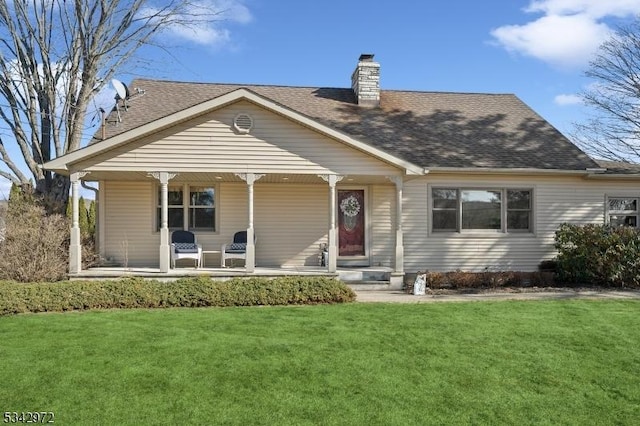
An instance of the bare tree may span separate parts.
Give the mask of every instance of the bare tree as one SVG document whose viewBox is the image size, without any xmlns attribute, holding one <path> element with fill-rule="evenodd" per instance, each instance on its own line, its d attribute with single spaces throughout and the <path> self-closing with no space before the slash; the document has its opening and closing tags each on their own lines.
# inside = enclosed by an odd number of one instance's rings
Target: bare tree
<svg viewBox="0 0 640 426">
<path fill-rule="evenodd" d="M 594 111 L 585 123 L 576 124 L 572 137 L 583 149 L 594 156 L 610 160 L 640 163 L 640 19 L 627 26 L 619 28 L 600 48 L 585 75 L 596 80 L 583 95 L 583 100 Z"/>
<path fill-rule="evenodd" d="M 79 148 L 82 140 L 88 108 L 97 93 L 136 53 L 143 45 L 158 45 L 155 37 L 164 30 L 178 26 L 189 28 L 213 21 L 221 13 L 203 3 L 196 3 L 186 0 L 115 0 L 0 0 L 0 166 L 0 176 L 24 187 L 35 181 L 35 192 L 43 197 L 50 209 L 62 210 L 68 199 L 70 184 L 68 177 L 42 170 L 39 166 L 51 159 Z M 18 150 L 7 149 L 14 143 Z M 23 162 L 31 175 L 25 174 Z"/>
</svg>

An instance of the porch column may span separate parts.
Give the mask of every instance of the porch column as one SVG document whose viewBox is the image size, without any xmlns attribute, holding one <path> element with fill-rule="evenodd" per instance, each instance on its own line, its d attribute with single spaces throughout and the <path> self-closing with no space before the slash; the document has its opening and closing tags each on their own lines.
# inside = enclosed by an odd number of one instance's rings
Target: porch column
<svg viewBox="0 0 640 426">
<path fill-rule="evenodd" d="M 150 176 L 160 181 L 160 197 L 161 207 L 160 230 L 159 263 L 159 268 L 161 273 L 165 273 L 169 272 L 170 266 L 169 240 L 168 219 L 168 184 L 169 180 L 175 177 L 176 173 L 160 172 L 150 173 Z"/>
<path fill-rule="evenodd" d="M 81 231 L 79 225 L 79 195 L 80 179 L 85 176 L 89 172 L 74 172 L 70 176 L 72 191 L 72 224 L 70 232 L 69 263 L 69 274 L 76 274 L 82 271 L 82 258 Z"/>
<path fill-rule="evenodd" d="M 336 272 L 337 268 L 338 244 L 337 240 L 336 211 L 337 195 L 336 188 L 336 184 L 343 179 L 343 176 L 333 174 L 329 175 L 321 175 L 319 176 L 329 184 L 329 218 L 330 216 L 328 235 L 328 253 L 327 272 Z"/>
<path fill-rule="evenodd" d="M 403 205 L 403 180 L 402 176 L 393 176 L 388 178 L 396 185 L 396 214 L 395 227 L 396 231 L 395 246 L 395 263 L 394 272 L 399 273 L 404 273 L 404 258 L 403 235 L 402 221 Z"/>
<path fill-rule="evenodd" d="M 248 217 L 247 240 L 246 251 L 245 268 L 246 272 L 253 273 L 255 270 L 255 244 L 254 239 L 255 235 L 254 228 L 254 183 L 265 175 L 263 174 L 247 173 L 235 174 L 247 183 L 248 195 Z"/>
</svg>

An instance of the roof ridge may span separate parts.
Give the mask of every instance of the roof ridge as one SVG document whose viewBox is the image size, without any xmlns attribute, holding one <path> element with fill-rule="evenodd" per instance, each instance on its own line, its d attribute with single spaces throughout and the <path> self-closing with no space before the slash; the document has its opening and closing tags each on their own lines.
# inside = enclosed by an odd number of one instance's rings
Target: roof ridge
<svg viewBox="0 0 640 426">
<path fill-rule="evenodd" d="M 316 86 L 297 86 L 277 84 L 242 83 L 233 83 L 211 82 L 191 82 L 172 80 L 145 78 L 138 77 L 131 81 L 147 81 L 161 83 L 181 84 L 188 85 L 198 85 L 221 86 L 255 87 L 270 87 L 289 88 L 312 89 L 326 89 L 347 90 L 351 90 L 351 88 L 345 87 Z"/>
<path fill-rule="evenodd" d="M 352 87 L 318 86 L 303 86 L 276 84 L 248 83 L 235 83 L 213 82 L 184 81 L 174 80 L 159 79 L 144 77 L 137 77 L 132 81 L 146 81 L 160 83 L 187 85 L 220 86 L 255 87 L 301 89 L 321 89 L 342 90 L 351 91 Z M 495 96 L 517 96 L 513 93 L 470 92 L 441 91 L 437 90 L 418 90 L 396 89 L 381 89 L 381 92 L 404 93 L 436 94 L 449 95 L 472 95 Z"/>
</svg>

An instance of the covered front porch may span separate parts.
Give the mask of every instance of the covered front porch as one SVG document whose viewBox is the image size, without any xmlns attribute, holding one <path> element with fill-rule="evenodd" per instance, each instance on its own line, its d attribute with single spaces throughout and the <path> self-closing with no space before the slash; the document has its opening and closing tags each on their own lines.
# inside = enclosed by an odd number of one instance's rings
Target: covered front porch
<svg viewBox="0 0 640 426">
<path fill-rule="evenodd" d="M 388 282 L 392 271 L 395 278 L 403 274 L 402 222 L 402 176 L 351 175 L 345 176 L 335 174 L 317 175 L 294 174 L 129 172 L 121 173 L 104 172 L 72 173 L 73 209 L 73 238 L 70 253 L 70 274 L 73 278 L 112 277 L 133 275 L 173 277 L 204 274 L 219 278 L 252 275 L 322 275 L 341 276 L 338 268 L 386 268 Z M 77 201 L 81 178 L 98 180 L 100 189 L 98 200 L 98 251 L 111 267 L 93 268 L 84 272 L 79 256 L 81 251 Z M 173 270 L 170 259 L 170 237 L 174 229 L 191 229 L 204 250 L 202 268 L 193 268 L 194 262 L 189 259 L 179 260 Z M 341 235 L 345 215 L 339 204 L 345 195 L 360 194 L 358 209 L 362 230 L 361 252 L 345 249 L 345 242 Z M 171 204 L 170 198 L 177 198 L 181 190 L 188 199 L 190 194 L 207 192 L 210 196 L 211 229 L 192 229 L 191 219 L 193 208 L 187 200 L 182 208 Z M 220 245 L 231 242 L 234 232 L 245 230 L 256 237 L 248 239 L 246 260 L 231 260 L 231 267 L 220 268 Z M 180 214 L 173 218 L 169 218 L 169 212 Z M 365 277 L 356 281 L 371 281 Z"/>
</svg>

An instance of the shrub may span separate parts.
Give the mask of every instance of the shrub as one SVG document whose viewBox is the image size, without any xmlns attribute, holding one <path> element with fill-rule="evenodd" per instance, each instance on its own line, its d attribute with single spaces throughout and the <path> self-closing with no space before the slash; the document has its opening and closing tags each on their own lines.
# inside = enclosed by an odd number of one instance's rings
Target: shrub
<svg viewBox="0 0 640 426">
<path fill-rule="evenodd" d="M 554 274 L 557 270 L 557 261 L 555 260 L 545 260 L 541 261 L 537 269 L 541 272 L 554 272 Z"/>
<path fill-rule="evenodd" d="M 4 221 L 5 225 L 4 238 L 0 245 L 0 279 L 12 280 L 22 282 L 45 281 L 55 281 L 64 279 L 67 271 L 67 249 L 69 237 L 69 226 L 67 221 L 62 215 L 47 215 L 44 209 L 27 197 L 20 198 L 14 197 L 10 200 Z"/>
<path fill-rule="evenodd" d="M 470 289 L 493 288 L 519 287 L 540 286 L 550 286 L 554 285 L 553 273 L 544 272 L 532 272 L 504 271 L 494 272 L 490 271 L 476 272 L 467 272 L 459 271 L 441 272 L 426 272 L 426 287 L 432 289 Z M 409 292 L 413 292 L 412 283 L 408 287 Z"/>
<path fill-rule="evenodd" d="M 555 246 L 558 251 L 557 262 L 557 271 L 558 277 L 562 282 L 595 284 L 618 287 L 640 287 L 640 231 L 634 228 L 626 227 L 618 227 L 614 228 L 603 225 L 579 225 L 563 224 L 555 234 Z"/>
<path fill-rule="evenodd" d="M 94 241 L 96 228 L 96 205 L 95 200 L 90 200 L 88 207 L 85 198 L 80 195 L 78 202 L 78 223 L 80 230 L 82 240 L 82 244 L 86 244 L 87 241 Z M 70 197 L 67 204 L 66 212 L 65 214 L 70 223 L 72 222 L 73 201 L 73 197 Z"/>
<path fill-rule="evenodd" d="M 289 277 L 269 279 L 265 278 L 237 278 L 226 281 L 213 281 L 207 276 L 185 278 L 170 282 L 162 282 L 135 277 L 118 280 L 90 281 L 69 281 L 53 283 L 36 283 L 24 284 L 13 282 L 0 282 L 0 315 L 28 312 L 43 312 L 94 309 L 127 308 L 190 307 L 307 304 L 336 303 L 350 302 L 355 300 L 355 293 L 343 283 L 337 280 L 321 277 Z"/>
<path fill-rule="evenodd" d="M 0 204 L 0 245 L 4 241 L 5 225 L 6 209 L 6 205 L 4 204 Z"/>
</svg>

